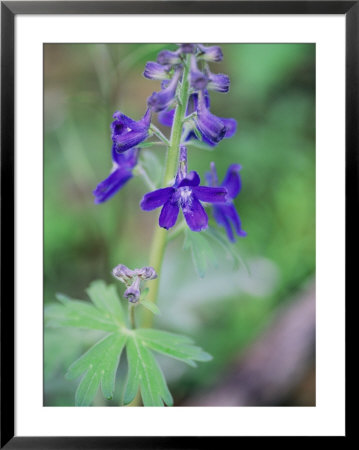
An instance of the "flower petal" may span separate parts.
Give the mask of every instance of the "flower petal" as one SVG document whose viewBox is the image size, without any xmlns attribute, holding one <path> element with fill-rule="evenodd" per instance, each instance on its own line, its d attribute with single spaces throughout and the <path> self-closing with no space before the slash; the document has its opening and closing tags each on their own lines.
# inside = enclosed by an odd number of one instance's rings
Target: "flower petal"
<svg viewBox="0 0 359 450">
<path fill-rule="evenodd" d="M 235 238 L 229 221 L 224 213 L 223 206 L 221 205 L 222 206 L 217 205 L 219 206 L 214 206 L 213 211 L 213 215 L 215 220 L 217 224 L 224 227 L 228 238 L 231 242 L 235 242 Z"/>
<path fill-rule="evenodd" d="M 248 234 L 241 228 L 241 221 L 239 216 L 235 208 L 234 204 L 228 204 L 230 205 L 225 205 L 222 210 L 226 216 L 232 223 L 238 236 L 244 237 Z"/>
<path fill-rule="evenodd" d="M 227 201 L 227 189 L 219 187 L 196 186 L 198 187 L 193 187 L 193 192 L 199 200 L 209 203 L 223 203 Z"/>
<path fill-rule="evenodd" d="M 241 166 L 238 164 L 231 164 L 228 169 L 225 177 L 221 185 L 222 186 L 226 188 L 228 192 L 228 197 L 234 199 L 239 193 L 241 189 L 241 179 L 239 173 L 240 169 L 241 171 Z"/>
<path fill-rule="evenodd" d="M 95 203 L 100 203 L 104 202 L 114 195 L 117 191 L 121 189 L 133 176 L 130 170 L 124 169 L 119 168 L 113 172 L 104 180 L 97 186 L 93 193 L 95 197 Z"/>
<path fill-rule="evenodd" d="M 123 153 L 118 153 L 116 150 L 116 146 L 117 145 L 113 144 L 112 149 L 112 158 L 115 163 L 121 168 L 125 168 L 132 169 L 136 166 L 140 149 L 138 148 L 132 148 L 127 151 Z"/>
<path fill-rule="evenodd" d="M 161 124 L 165 126 L 172 127 L 175 111 L 175 109 L 171 109 L 173 110 L 168 110 L 162 111 L 158 113 L 158 120 Z"/>
<path fill-rule="evenodd" d="M 224 74 L 214 74 L 210 73 L 209 76 L 209 81 L 208 86 L 207 84 L 208 89 L 223 93 L 228 92 L 230 84 L 230 80 L 228 76 Z"/>
<path fill-rule="evenodd" d="M 190 229 L 197 232 L 204 230 L 208 227 L 208 217 L 205 210 L 198 199 L 192 194 L 191 200 L 185 203 L 182 203 L 182 210 L 186 221 Z"/>
<path fill-rule="evenodd" d="M 125 152 L 131 148 L 136 146 L 145 140 L 148 136 L 148 129 L 141 131 L 129 131 L 122 134 L 113 136 L 113 142 L 115 145 L 115 151 L 119 153 Z"/>
<path fill-rule="evenodd" d="M 236 132 L 237 128 L 237 122 L 235 119 L 231 118 L 221 118 L 221 120 L 224 124 L 226 128 L 225 136 L 223 137 L 228 138 L 229 138 L 233 136 Z"/>
<path fill-rule="evenodd" d="M 177 202 L 171 202 L 171 200 L 168 200 L 164 205 L 161 211 L 159 218 L 159 223 L 160 227 L 167 229 L 168 229 L 174 226 L 177 220 L 177 219 L 179 212 L 179 207 Z"/>
<path fill-rule="evenodd" d="M 140 204 L 141 208 L 146 211 L 150 211 L 157 208 L 161 206 L 169 200 L 171 196 L 176 190 L 172 187 L 168 187 L 160 189 L 145 194 Z"/>
<path fill-rule="evenodd" d="M 197 172 L 195 171 L 190 171 L 185 178 L 183 178 L 177 187 L 190 186 L 198 186 L 200 183 L 200 178 Z"/>
</svg>

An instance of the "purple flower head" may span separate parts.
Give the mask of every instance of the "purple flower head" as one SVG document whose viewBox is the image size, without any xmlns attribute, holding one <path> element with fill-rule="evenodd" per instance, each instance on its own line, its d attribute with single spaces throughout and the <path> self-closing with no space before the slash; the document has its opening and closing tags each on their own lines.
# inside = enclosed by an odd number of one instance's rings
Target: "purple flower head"
<svg viewBox="0 0 359 450">
<path fill-rule="evenodd" d="M 200 71 L 197 66 L 196 57 L 195 55 L 191 55 L 191 59 L 190 78 L 190 82 L 192 87 L 197 90 L 202 90 L 206 88 L 208 82 L 208 78 L 206 74 Z"/>
<path fill-rule="evenodd" d="M 122 153 L 137 145 L 149 137 L 149 129 L 151 121 L 151 112 L 148 108 L 143 118 L 138 121 L 135 121 L 127 116 L 118 111 L 112 116 L 115 120 L 111 123 L 113 147 L 114 151 L 118 153 Z"/>
<path fill-rule="evenodd" d="M 132 171 L 137 164 L 139 149 L 133 148 L 122 154 L 118 154 L 115 149 L 115 144 L 113 144 L 112 152 L 113 168 L 111 174 L 97 186 L 93 193 L 95 197 L 95 203 L 101 203 L 106 201 L 110 198 L 126 184 L 133 176 Z"/>
<path fill-rule="evenodd" d="M 145 69 L 143 74 L 145 78 L 156 80 L 165 80 L 169 78 L 169 72 L 172 66 L 168 65 L 162 65 L 156 62 L 151 62 L 146 63 Z"/>
<path fill-rule="evenodd" d="M 225 203 L 227 199 L 227 190 L 222 187 L 215 187 L 199 186 L 200 182 L 200 178 L 197 172 L 193 171 L 187 173 L 187 152 L 185 147 L 181 147 L 179 167 L 174 185 L 171 187 L 162 188 L 146 194 L 141 201 L 141 208 L 147 212 L 162 206 L 162 208 L 159 219 L 159 225 L 166 229 L 173 227 L 176 223 L 180 208 L 181 208 L 187 224 L 192 231 L 200 232 L 208 227 L 208 217 L 205 210 L 200 202 L 217 203 Z"/>
<path fill-rule="evenodd" d="M 239 173 L 242 167 L 238 164 L 231 164 L 228 169 L 225 177 L 221 185 L 223 187 L 228 191 L 227 202 L 219 204 L 213 204 L 213 212 L 214 218 L 218 225 L 222 226 L 225 228 L 228 238 L 232 242 L 236 241 L 232 228 L 233 227 L 237 235 L 244 238 L 247 234 L 241 227 L 241 221 L 233 202 L 234 198 L 238 195 L 241 189 L 241 181 Z M 205 175 L 210 186 L 218 186 L 218 179 L 215 165 L 213 161 L 211 164 L 211 171 Z"/>
<path fill-rule="evenodd" d="M 200 51 L 201 52 L 199 56 L 203 59 L 209 62 L 220 62 L 223 58 L 223 54 L 221 48 L 217 46 L 206 46 L 199 44 L 198 43 L 198 47 Z"/>
<path fill-rule="evenodd" d="M 209 71 L 209 69 L 207 69 L 207 74 L 209 82 L 208 83 L 207 87 L 209 90 L 213 90 L 219 92 L 225 93 L 228 92 L 230 84 L 230 80 L 228 76 L 224 74 L 214 74 Z"/>
<path fill-rule="evenodd" d="M 165 85 L 165 87 L 160 92 L 155 92 L 149 97 L 147 101 L 148 105 L 153 111 L 157 112 L 165 110 L 169 106 L 173 100 L 175 95 L 178 82 L 182 71 L 181 69 L 177 69 L 169 83 Z"/>
<path fill-rule="evenodd" d="M 162 65 L 172 65 L 179 64 L 181 61 L 181 50 L 180 48 L 176 51 L 163 50 L 158 54 L 157 58 L 157 62 Z"/>
<path fill-rule="evenodd" d="M 123 295 L 130 303 L 136 303 L 139 301 L 141 293 L 140 286 L 141 279 L 137 276 L 131 285 L 131 286 L 126 289 Z"/>
</svg>

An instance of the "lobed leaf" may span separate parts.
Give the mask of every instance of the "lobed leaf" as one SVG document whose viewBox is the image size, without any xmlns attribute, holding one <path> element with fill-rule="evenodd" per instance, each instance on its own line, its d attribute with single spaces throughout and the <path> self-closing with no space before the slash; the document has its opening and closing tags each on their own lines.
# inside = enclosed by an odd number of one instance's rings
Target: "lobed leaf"
<svg viewBox="0 0 359 450">
<path fill-rule="evenodd" d="M 117 324 L 125 325 L 125 316 L 116 289 L 114 285 L 106 285 L 104 281 L 98 280 L 91 283 L 89 287 L 86 291 L 92 301 L 99 310 L 102 310 L 110 314 L 113 319 L 119 323 Z"/>
<path fill-rule="evenodd" d="M 164 406 L 164 403 L 169 406 L 173 406 L 173 400 L 166 383 L 164 376 L 153 355 L 146 347 L 141 340 L 137 339 L 136 334 L 128 339 L 126 349 L 129 369 L 127 382 L 124 395 L 124 403 L 128 404 L 133 401 L 139 388 L 144 406 Z"/>
<path fill-rule="evenodd" d="M 101 330 L 109 332 L 117 331 L 121 327 L 125 327 L 125 316 L 115 286 L 111 285 L 107 286 L 103 281 L 94 281 L 87 290 L 87 292 L 93 304 L 85 301 L 74 300 L 62 294 L 57 294 L 57 298 L 62 304 L 54 304 L 45 307 L 45 315 L 46 325 L 54 327 L 67 326 L 80 328 Z"/>
<path fill-rule="evenodd" d="M 101 330 L 110 332 L 118 330 L 118 326 L 113 322 L 108 314 L 100 311 L 88 302 L 75 300 L 71 300 L 62 305 L 58 304 L 52 304 L 45 307 L 45 317 L 46 325 L 52 327 L 75 327 L 79 328 Z"/>
<path fill-rule="evenodd" d="M 199 347 L 193 344 L 193 342 L 190 338 L 160 330 L 152 329 L 137 329 L 135 332 L 139 340 L 153 350 L 184 362 L 192 366 L 196 366 L 195 361 L 208 361 L 212 359 L 212 356 L 205 352 Z"/>
<path fill-rule="evenodd" d="M 75 402 L 76 406 L 89 406 L 92 402 L 99 388 L 100 382 L 103 395 L 108 399 L 112 398 L 115 386 L 115 378 L 117 369 L 122 351 L 125 345 L 127 336 L 116 333 L 112 333 L 101 340 L 92 347 L 83 355 L 70 366 L 66 374 L 66 378 L 71 379 L 76 378 L 85 373 L 76 391 L 75 398 Z"/>
</svg>

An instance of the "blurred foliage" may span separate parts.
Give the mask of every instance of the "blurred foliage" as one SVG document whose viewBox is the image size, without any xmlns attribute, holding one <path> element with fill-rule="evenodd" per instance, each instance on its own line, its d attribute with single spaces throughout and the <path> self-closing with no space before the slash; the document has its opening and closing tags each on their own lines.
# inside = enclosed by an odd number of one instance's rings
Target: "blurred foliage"
<svg viewBox="0 0 359 450">
<path fill-rule="evenodd" d="M 161 361 L 176 404 L 199 388 L 213 383 L 230 363 L 259 333 L 275 308 L 315 275 L 315 46 L 311 44 L 227 44 L 223 46 L 224 62 L 212 65 L 213 71 L 227 73 L 232 80 L 229 94 L 212 93 L 210 111 L 221 117 L 234 117 L 238 122 L 238 131 L 233 138 L 223 140 L 213 152 L 191 148 L 189 155 L 189 170 L 197 170 L 203 178 L 212 160 L 216 162 L 219 178 L 222 179 L 229 164 L 241 163 L 243 188 L 235 202 L 248 236 L 234 244 L 245 264 L 234 270 L 232 260 L 219 250 L 220 259 L 201 280 L 192 266 L 190 251 L 183 249 L 183 236 L 169 243 L 161 278 L 159 306 L 162 314 L 155 319 L 158 326 L 170 331 L 188 333 L 215 358 L 195 369 L 183 367 L 177 362 Z M 119 193 L 105 204 L 94 205 L 92 191 L 111 169 L 111 148 L 110 125 L 114 111 L 120 110 L 137 120 L 145 111 L 147 98 L 160 84 L 143 78 L 142 73 L 146 61 L 155 59 L 159 50 L 176 46 L 156 44 L 47 44 L 44 48 L 44 96 L 45 118 L 44 151 L 44 302 L 54 302 L 56 292 L 63 292 L 74 298 L 83 298 L 82 293 L 92 280 L 101 278 L 111 283 L 111 269 L 121 262 L 132 268 L 147 265 L 153 229 L 157 224 L 157 212 L 142 212 L 138 202 L 148 189 L 141 179 L 134 179 Z M 45 405 L 74 405 L 75 384 L 63 378 L 69 364 L 92 345 L 102 334 L 67 329 L 45 330 L 44 385 Z M 143 150 L 146 162 L 158 180 L 165 150 L 161 148 Z M 116 406 L 121 392 L 116 392 L 114 400 L 105 402 L 99 395 L 96 404 Z"/>
</svg>

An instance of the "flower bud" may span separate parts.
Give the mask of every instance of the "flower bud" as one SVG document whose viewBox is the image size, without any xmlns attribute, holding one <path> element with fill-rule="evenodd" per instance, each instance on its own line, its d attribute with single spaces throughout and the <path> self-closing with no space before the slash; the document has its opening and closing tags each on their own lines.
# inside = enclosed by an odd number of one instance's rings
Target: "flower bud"
<svg viewBox="0 0 359 450">
<path fill-rule="evenodd" d="M 157 278 L 157 274 L 154 268 L 149 266 L 147 266 L 140 269 L 135 269 L 135 273 L 143 280 L 150 280 L 155 279 Z"/>
<path fill-rule="evenodd" d="M 122 283 L 127 284 L 130 282 L 135 275 L 135 272 L 130 269 L 124 265 L 122 264 L 118 264 L 112 271 L 113 276 L 122 282 Z"/>
<path fill-rule="evenodd" d="M 140 288 L 140 281 L 141 281 L 139 277 L 137 277 L 133 282 L 131 286 L 126 289 L 123 295 L 130 303 L 136 303 L 139 301 L 141 293 Z"/>
</svg>

